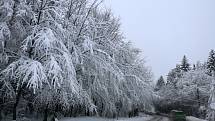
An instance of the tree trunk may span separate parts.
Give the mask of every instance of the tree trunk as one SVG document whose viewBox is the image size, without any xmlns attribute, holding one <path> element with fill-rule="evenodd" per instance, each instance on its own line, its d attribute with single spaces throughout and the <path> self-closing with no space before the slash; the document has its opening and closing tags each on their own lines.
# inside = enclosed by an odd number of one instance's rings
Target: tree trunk
<svg viewBox="0 0 215 121">
<path fill-rule="evenodd" d="M 1 121 L 3 117 L 2 116 L 2 109 L 0 109 L 0 121 Z"/>
<path fill-rule="evenodd" d="M 42 14 L 43 4 L 43 0 L 41 2 L 41 4 L 39 10 L 37 22 L 37 25 L 39 25 L 41 16 Z"/>
<path fill-rule="evenodd" d="M 44 117 L 43 121 L 47 121 L 48 119 L 48 107 L 49 103 L 48 105 L 47 103 L 46 108 L 44 112 Z"/>
<path fill-rule="evenodd" d="M 26 111 L 30 114 L 33 114 L 34 108 L 32 103 L 30 102 L 28 102 L 27 106 L 28 110 Z"/>
<path fill-rule="evenodd" d="M 198 104 L 198 108 L 200 108 L 201 104 L 200 100 L 199 89 L 197 87 L 197 96 Z"/>
<path fill-rule="evenodd" d="M 13 107 L 13 120 L 16 120 L 17 107 L 19 103 L 21 96 L 22 89 L 20 88 L 17 93 L 16 98 L 16 100 Z"/>
<path fill-rule="evenodd" d="M 71 106 L 70 109 L 70 117 L 74 116 L 73 115 L 73 106 Z"/>
</svg>

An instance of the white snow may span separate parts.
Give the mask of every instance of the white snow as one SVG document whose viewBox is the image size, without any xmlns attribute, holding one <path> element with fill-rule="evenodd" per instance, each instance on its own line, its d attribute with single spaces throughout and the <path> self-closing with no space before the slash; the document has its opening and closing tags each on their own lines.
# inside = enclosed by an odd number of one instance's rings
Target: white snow
<svg viewBox="0 0 215 121">
<path fill-rule="evenodd" d="M 205 120 L 196 118 L 191 116 L 187 116 L 186 119 L 188 121 L 207 121 Z"/>
<path fill-rule="evenodd" d="M 147 116 L 145 117 L 140 117 L 126 118 L 121 118 L 117 120 L 118 119 L 110 119 L 106 118 L 92 117 L 85 117 L 71 118 L 64 118 L 58 121 L 147 121 L 151 119 L 153 117 Z"/>
<path fill-rule="evenodd" d="M 214 102 L 210 104 L 210 108 L 214 110 L 215 108 L 215 103 Z"/>
<path fill-rule="evenodd" d="M 136 117 L 132 118 L 127 118 L 116 120 L 113 121 L 147 121 L 151 119 L 153 117 Z"/>
<path fill-rule="evenodd" d="M 141 117 L 125 118 L 121 118 L 117 120 L 118 119 L 109 119 L 105 118 L 93 117 L 86 117 L 70 118 L 64 118 L 58 121 L 152 121 L 154 119 L 150 116 L 144 116 L 146 117 Z M 205 120 L 196 118 L 191 116 L 188 116 L 186 117 L 187 121 L 207 121 Z M 166 118 L 162 118 L 164 119 L 161 121 L 170 121 Z M 150 120 L 151 118 L 152 120 Z"/>
</svg>

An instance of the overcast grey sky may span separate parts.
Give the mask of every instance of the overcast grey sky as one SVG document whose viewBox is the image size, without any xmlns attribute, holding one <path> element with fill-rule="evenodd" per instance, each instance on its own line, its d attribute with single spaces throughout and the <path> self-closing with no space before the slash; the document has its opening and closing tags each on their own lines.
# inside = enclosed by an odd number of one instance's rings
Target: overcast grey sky
<svg viewBox="0 0 215 121">
<path fill-rule="evenodd" d="M 105 0 L 105 5 L 107 8 L 111 8 L 113 13 L 117 16 L 121 18 L 122 30 L 127 39 L 132 41 L 136 47 L 141 48 L 143 52 L 143 56 L 146 57 L 147 65 L 151 66 L 156 78 L 157 78 L 161 75 L 166 75 L 170 69 L 175 67 L 176 63 L 180 63 L 180 62 L 184 54 L 187 56 L 191 63 L 195 62 L 199 60 L 204 61 L 206 60 L 210 49 L 215 49 L 215 0 Z"/>
</svg>

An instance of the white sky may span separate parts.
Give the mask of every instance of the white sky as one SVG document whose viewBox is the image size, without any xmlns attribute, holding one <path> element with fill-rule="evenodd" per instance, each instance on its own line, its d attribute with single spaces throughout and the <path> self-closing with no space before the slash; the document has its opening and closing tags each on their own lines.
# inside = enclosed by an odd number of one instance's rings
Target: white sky
<svg viewBox="0 0 215 121">
<path fill-rule="evenodd" d="M 215 49 L 215 0 L 105 0 L 104 4 L 107 8 L 111 8 L 113 12 L 116 16 L 121 18 L 122 30 L 127 39 L 132 41 L 135 46 L 143 50 L 143 56 L 146 57 L 147 65 L 151 66 L 156 78 L 157 78 L 161 75 L 166 75 L 170 69 L 175 67 L 176 63 L 180 63 L 180 62 L 184 54 L 187 56 L 191 63 L 198 61 L 198 60 L 203 61 L 207 60 L 208 53 L 211 49 Z"/>
</svg>

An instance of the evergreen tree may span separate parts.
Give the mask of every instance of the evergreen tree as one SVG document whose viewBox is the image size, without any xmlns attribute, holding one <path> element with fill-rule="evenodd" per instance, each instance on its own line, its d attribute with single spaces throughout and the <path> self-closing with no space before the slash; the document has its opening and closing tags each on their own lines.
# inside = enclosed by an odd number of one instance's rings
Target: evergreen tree
<svg viewBox="0 0 215 121">
<path fill-rule="evenodd" d="M 158 79 L 155 89 L 155 91 L 159 91 L 165 84 L 165 82 L 163 76 L 162 76 Z"/>
<path fill-rule="evenodd" d="M 211 77 L 212 76 L 212 72 L 215 71 L 215 51 L 213 50 L 211 50 L 209 54 L 208 60 L 207 63 L 207 67 L 208 73 Z"/>
<path fill-rule="evenodd" d="M 182 71 L 186 72 L 190 70 L 190 63 L 189 65 L 188 60 L 185 55 L 184 56 L 181 63 L 180 68 Z"/>
</svg>

